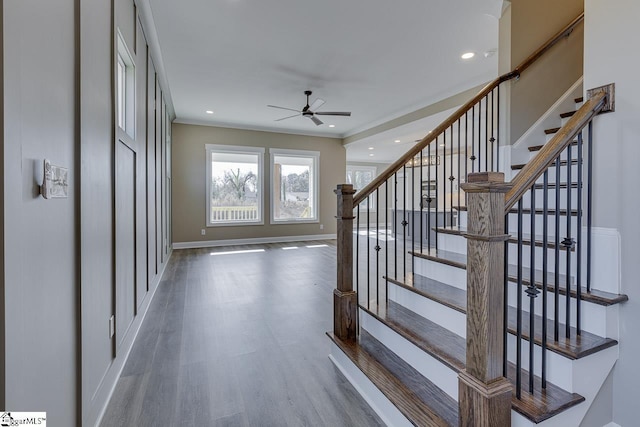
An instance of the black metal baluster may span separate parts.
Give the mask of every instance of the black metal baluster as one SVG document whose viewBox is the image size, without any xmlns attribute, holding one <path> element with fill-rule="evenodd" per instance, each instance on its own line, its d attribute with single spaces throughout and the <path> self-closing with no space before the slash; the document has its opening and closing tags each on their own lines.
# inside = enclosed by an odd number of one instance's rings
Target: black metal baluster
<svg viewBox="0 0 640 427">
<path fill-rule="evenodd" d="M 411 251 L 415 251 L 415 225 L 416 221 L 415 212 L 415 173 L 416 169 L 415 160 L 415 155 L 412 161 L 413 166 L 411 169 L 411 216 L 410 214 L 411 222 Z M 414 264 L 415 257 L 411 255 L 411 271 L 415 271 Z M 405 273 L 405 280 L 406 278 L 406 271 Z"/>
<path fill-rule="evenodd" d="M 468 130 L 468 112 L 469 111 L 465 112 L 465 147 L 464 149 L 465 167 L 464 182 L 466 183 L 468 179 L 468 154 L 469 150 L 468 143 L 468 139 L 469 135 Z M 465 192 L 465 208 L 467 205 L 467 196 Z"/>
<path fill-rule="evenodd" d="M 360 267 L 359 260 L 359 245 L 360 235 L 359 231 L 360 225 L 360 204 L 357 205 L 356 212 L 356 252 L 355 256 L 356 260 L 355 264 L 356 286 L 356 293 L 358 297 L 358 302 L 360 300 L 359 283 L 359 271 Z"/>
<path fill-rule="evenodd" d="M 482 143 L 482 98 L 478 103 L 478 145 L 477 152 L 478 168 L 478 172 L 481 172 L 482 158 L 482 153 L 481 149 Z"/>
<path fill-rule="evenodd" d="M 427 147 L 427 154 L 429 161 L 429 166 L 427 170 L 428 189 L 427 198 L 427 250 L 430 251 L 431 249 L 431 202 L 433 201 L 431 191 L 431 170 L 432 166 L 431 147 L 431 143 Z M 437 144 L 437 138 L 435 143 Z M 433 163 L 437 163 L 437 161 Z M 437 173 L 436 176 L 437 179 Z"/>
<path fill-rule="evenodd" d="M 476 105 L 472 106 L 471 125 L 471 157 L 470 155 L 472 173 L 476 172 L 475 171 L 475 162 L 476 158 L 475 153 L 475 106 Z"/>
<path fill-rule="evenodd" d="M 420 211 L 419 215 L 420 221 L 420 236 L 419 240 L 420 248 L 420 252 L 424 251 L 423 250 L 423 242 L 424 238 L 423 229 L 423 224 L 424 220 L 423 215 L 424 204 L 425 200 L 424 201 L 423 187 L 422 189 L 423 183 L 423 171 L 424 167 L 423 158 L 423 149 L 420 152 L 420 193 L 419 191 L 420 197 Z"/>
<path fill-rule="evenodd" d="M 560 218 L 559 214 L 560 210 L 560 191 L 561 187 L 560 180 L 560 166 L 561 164 L 559 155 L 555 162 L 555 185 L 556 191 L 554 215 L 555 223 L 554 272 L 554 341 L 559 341 L 559 307 L 560 303 L 559 298 L 559 279 L 560 275 L 559 271 L 560 247 Z"/>
<path fill-rule="evenodd" d="M 522 351 L 522 298 L 523 276 L 522 263 L 523 265 L 523 201 L 522 198 L 518 201 L 517 248 L 517 309 L 516 314 L 517 318 L 516 337 L 516 396 L 519 400 L 521 397 L 521 377 L 522 363 L 521 359 Z"/>
<path fill-rule="evenodd" d="M 489 126 L 489 115 L 488 117 L 489 103 L 488 94 L 484 96 L 485 106 L 485 121 L 484 119 L 485 127 L 485 139 L 484 143 L 485 153 L 485 171 L 489 171 L 489 145 L 488 147 L 489 142 L 488 138 Z"/>
<path fill-rule="evenodd" d="M 450 215 L 449 228 L 453 228 L 454 223 L 453 200 L 453 183 L 455 179 L 454 174 L 454 169 L 453 154 L 454 148 L 453 127 L 453 123 L 450 128 L 450 140 L 451 144 L 450 157 L 450 165 L 451 173 L 449 177 L 450 185 L 450 195 L 449 199 L 450 209 Z"/>
<path fill-rule="evenodd" d="M 592 149 L 592 122 L 590 122 L 588 126 L 588 159 L 587 194 L 587 253 L 586 288 L 587 292 L 591 292 L 591 260 L 592 248 L 591 244 L 592 222 L 592 185 L 593 171 L 592 166 L 593 162 Z"/>
<path fill-rule="evenodd" d="M 367 288 L 368 292 L 367 305 L 367 309 L 371 308 L 370 307 L 370 298 L 369 294 L 371 285 L 370 282 L 370 234 L 370 198 L 368 195 L 366 200 L 367 214 L 367 221 L 366 236 L 367 258 Z"/>
<path fill-rule="evenodd" d="M 394 175 L 394 211 L 393 216 L 394 222 L 393 226 L 394 230 L 394 279 L 397 280 L 398 278 L 398 236 L 399 232 L 398 227 L 399 223 L 398 212 L 398 199 L 397 201 L 398 193 L 398 186 L 397 171 Z"/>
<path fill-rule="evenodd" d="M 389 268 L 389 262 L 388 258 L 389 248 L 389 223 L 388 219 L 389 211 L 388 205 L 389 185 L 389 178 L 385 182 L 385 302 L 388 303 L 388 290 Z"/>
<path fill-rule="evenodd" d="M 503 328 L 503 376 L 507 378 L 508 370 L 508 359 L 507 355 L 508 343 L 508 314 L 509 300 L 508 296 L 509 286 L 509 249 L 509 240 L 504 242 L 504 287 Z M 509 214 L 505 214 L 505 223 L 504 227 L 505 235 L 509 235 Z"/>
<path fill-rule="evenodd" d="M 500 84 L 497 87 L 497 99 L 498 97 L 496 116 L 496 132 L 498 136 L 496 139 L 496 171 L 500 170 L 500 133 Z"/>
<path fill-rule="evenodd" d="M 438 177 L 439 157 L 438 153 L 439 149 L 438 142 L 438 138 L 437 136 L 435 141 L 436 147 L 435 146 L 436 159 L 436 165 L 434 173 L 435 177 L 436 199 L 435 208 L 435 221 L 434 228 L 437 230 L 434 232 L 435 242 L 435 249 L 437 253 L 438 247 L 438 234 L 437 229 L 438 225 L 439 203 L 440 205 L 439 192 L 439 187 L 440 185 Z"/>
<path fill-rule="evenodd" d="M 446 187 L 447 177 L 446 168 L 447 164 L 446 159 L 446 128 L 443 134 L 442 153 L 442 200 L 443 212 L 442 219 L 443 217 L 442 224 L 440 224 L 438 219 L 436 216 L 436 237 L 438 241 L 439 235 L 438 227 L 446 227 L 447 220 L 446 203 Z"/>
<path fill-rule="evenodd" d="M 566 204 L 566 224 L 567 230 L 565 239 L 563 239 L 562 244 L 566 252 L 566 273 L 565 282 L 566 286 L 565 305 L 566 309 L 565 318 L 566 323 L 565 326 L 566 338 L 570 338 L 571 334 L 571 321 L 570 323 L 571 308 L 571 251 L 573 247 L 573 242 L 571 228 L 571 220 L 572 216 L 571 212 L 572 202 L 571 204 L 572 164 L 572 156 L 571 143 L 567 148 L 567 188 L 566 195 L 567 199 Z"/>
<path fill-rule="evenodd" d="M 543 241 L 542 245 L 543 249 L 542 268 L 542 292 L 543 296 L 542 305 L 542 345 L 541 360 L 542 382 L 542 388 L 546 389 L 546 363 L 547 359 L 546 355 L 547 343 L 547 333 L 548 303 L 547 299 L 548 283 L 548 197 L 548 170 L 544 172 L 543 179 Z"/>
<path fill-rule="evenodd" d="M 495 159 L 494 146 L 495 140 L 494 120 L 495 122 L 495 94 L 494 96 L 495 89 L 491 91 L 491 136 L 490 140 L 491 146 L 491 163 L 492 171 L 497 171 L 497 169 L 494 165 Z"/>
<path fill-rule="evenodd" d="M 402 223 L 403 227 L 403 250 L 402 254 L 403 268 L 403 278 L 406 278 L 406 256 L 407 252 L 406 248 L 406 244 L 407 224 L 408 226 L 407 217 L 406 189 L 407 183 L 407 172 L 406 163 L 403 167 L 403 214 L 403 218 L 404 218 Z"/>
<path fill-rule="evenodd" d="M 458 174 L 457 197 L 457 205 L 458 209 L 457 214 L 457 222 L 458 228 L 460 225 L 460 219 L 459 221 L 460 211 L 461 190 L 460 186 L 461 182 L 461 157 L 462 153 L 461 148 L 461 119 L 458 119 L 457 123 L 458 125 L 458 150 L 457 154 L 458 168 Z"/>
<path fill-rule="evenodd" d="M 379 270 L 379 252 L 381 248 L 379 244 L 379 187 L 378 187 L 375 194 L 376 202 L 376 245 L 374 249 L 376 250 L 376 302 L 378 305 L 380 300 L 379 295 L 379 277 L 380 279 Z"/>
<path fill-rule="evenodd" d="M 534 378 L 534 357 L 535 317 L 535 299 L 540 291 L 536 288 L 535 275 L 535 250 L 536 246 L 535 235 L 535 215 L 536 211 L 535 196 L 535 183 L 531 188 L 531 198 L 530 202 L 531 206 L 530 221 L 530 270 L 529 285 L 525 292 L 529 298 L 529 338 L 529 392 L 533 394 Z"/>
<path fill-rule="evenodd" d="M 583 143 L 582 132 L 578 133 L 577 150 L 577 202 L 577 220 L 576 243 L 576 320 L 576 330 L 578 335 L 581 335 L 581 310 L 582 288 L 582 224 L 582 165 L 583 161 L 582 150 Z M 571 191 L 569 187 L 567 191 Z M 571 188 L 573 186 L 569 184 Z"/>
</svg>

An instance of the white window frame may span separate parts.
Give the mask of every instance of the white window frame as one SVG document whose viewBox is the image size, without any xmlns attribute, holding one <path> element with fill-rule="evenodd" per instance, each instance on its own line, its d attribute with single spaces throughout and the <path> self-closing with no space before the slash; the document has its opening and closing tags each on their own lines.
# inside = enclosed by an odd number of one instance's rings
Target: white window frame
<svg viewBox="0 0 640 427">
<path fill-rule="evenodd" d="M 127 134 L 131 139 L 135 139 L 136 131 L 136 107 L 135 103 L 136 93 L 135 64 L 132 56 L 119 30 L 118 29 L 117 40 L 116 65 L 116 80 L 115 84 L 116 96 L 116 126 Z M 122 74 L 124 74 L 124 80 L 122 80 Z"/>
<path fill-rule="evenodd" d="M 264 158 L 265 148 L 261 147 L 224 145 L 212 144 L 205 144 L 206 160 L 206 187 L 205 202 L 206 210 L 205 215 L 206 227 L 236 226 L 257 225 L 263 225 L 264 223 L 264 171 Z M 212 173 L 211 156 L 213 152 L 220 153 L 258 155 L 258 174 L 256 187 L 258 191 L 257 199 L 258 213 L 258 219 L 254 221 L 230 221 L 222 223 L 217 222 L 215 223 L 211 222 L 211 181 Z"/>
<path fill-rule="evenodd" d="M 346 169 L 345 175 L 345 179 L 348 183 L 348 172 L 350 171 L 354 172 L 358 171 L 365 172 L 372 172 L 373 180 L 377 175 L 377 166 L 367 166 L 347 164 Z M 376 208 L 375 192 L 371 194 L 369 199 L 371 202 L 370 208 L 365 200 L 360 205 L 360 209 L 365 211 L 369 210 L 375 212 Z M 358 191 L 362 190 L 362 188 L 354 188 Z M 355 187 L 355 182 L 353 184 Z"/>
<path fill-rule="evenodd" d="M 320 170 L 320 152 L 318 151 L 269 148 L 270 158 L 270 224 L 285 224 L 308 223 L 319 223 L 319 209 L 320 197 L 319 192 Z M 303 218 L 275 219 L 275 204 L 273 187 L 275 180 L 275 169 L 274 165 L 276 156 L 282 156 L 308 158 L 312 159 L 312 170 L 310 176 L 310 180 L 312 180 L 312 186 L 309 187 L 313 197 L 312 203 L 313 213 L 313 218 Z"/>
</svg>

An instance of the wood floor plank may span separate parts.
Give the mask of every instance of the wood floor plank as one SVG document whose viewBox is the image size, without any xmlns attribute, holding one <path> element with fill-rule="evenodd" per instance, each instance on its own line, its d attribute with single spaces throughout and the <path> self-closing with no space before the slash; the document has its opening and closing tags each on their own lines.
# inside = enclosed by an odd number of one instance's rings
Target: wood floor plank
<svg viewBox="0 0 640 427">
<path fill-rule="evenodd" d="M 324 332 L 332 327 L 332 293 L 335 286 L 335 269 L 336 255 L 335 241 L 320 241 L 182 250 L 176 250 L 170 260 L 106 412 L 114 422 L 110 423 L 105 415 L 101 426 L 207 425 L 212 426 L 380 426 L 384 424 L 329 359 L 330 344 Z M 239 249 L 265 249 L 259 253 L 233 253 Z M 299 247 L 292 250 L 281 249 L 290 246 Z M 313 248 L 306 246 L 327 245 Z"/>
</svg>

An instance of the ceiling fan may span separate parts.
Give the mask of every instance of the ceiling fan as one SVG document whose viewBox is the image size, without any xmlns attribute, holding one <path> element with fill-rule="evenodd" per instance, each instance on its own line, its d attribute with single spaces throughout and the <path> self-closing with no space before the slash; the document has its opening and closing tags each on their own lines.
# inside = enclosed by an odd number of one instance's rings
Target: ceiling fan
<svg viewBox="0 0 640 427">
<path fill-rule="evenodd" d="M 318 97 L 310 106 L 309 101 L 310 94 L 311 96 L 313 91 L 307 90 L 304 93 L 308 99 L 302 110 L 298 110 L 289 108 L 272 105 L 267 105 L 268 107 L 297 112 L 296 114 L 275 120 L 276 121 L 280 121 L 299 116 L 307 117 L 313 121 L 317 125 L 324 124 L 320 119 L 316 117 L 317 115 L 336 116 L 351 116 L 351 112 L 320 112 L 316 111 L 326 102 Z"/>
</svg>

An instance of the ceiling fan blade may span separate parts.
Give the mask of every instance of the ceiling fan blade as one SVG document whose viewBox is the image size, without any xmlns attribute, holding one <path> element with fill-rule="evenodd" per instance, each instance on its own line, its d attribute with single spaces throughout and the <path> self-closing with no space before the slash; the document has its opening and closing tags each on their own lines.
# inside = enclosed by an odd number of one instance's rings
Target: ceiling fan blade
<svg viewBox="0 0 640 427">
<path fill-rule="evenodd" d="M 285 110 L 292 111 L 300 113 L 300 110 L 293 109 L 289 108 L 283 107 L 272 105 L 267 105 L 267 107 L 275 108 L 277 109 L 281 109 Z"/>
<path fill-rule="evenodd" d="M 317 126 L 318 124 L 318 126 L 323 124 L 323 122 L 321 120 L 314 116 L 311 116 L 310 118 Z"/>
<path fill-rule="evenodd" d="M 280 121 L 295 117 L 300 116 L 300 113 L 297 114 L 285 117 L 278 119 L 274 120 L 276 121 Z"/>
<path fill-rule="evenodd" d="M 318 98 L 310 105 L 309 109 L 314 112 L 319 108 L 326 102 L 320 98 Z"/>
<path fill-rule="evenodd" d="M 315 114 L 319 115 L 323 115 L 342 116 L 351 116 L 351 112 L 316 112 Z"/>
</svg>

